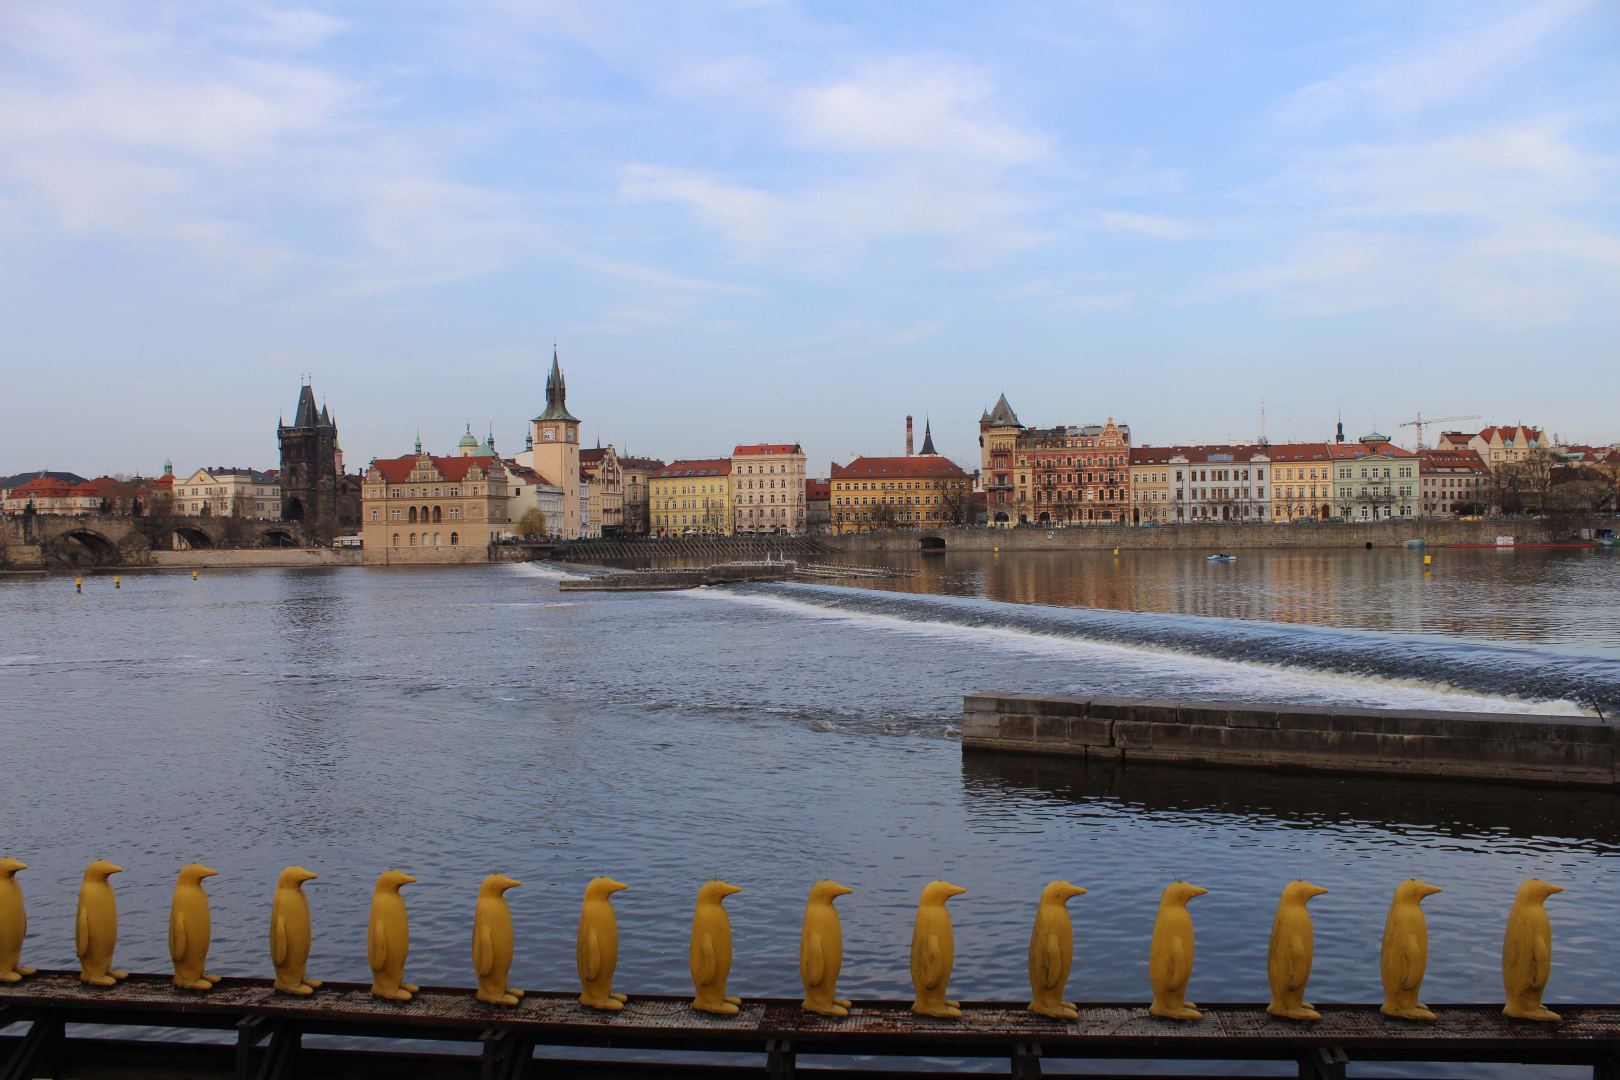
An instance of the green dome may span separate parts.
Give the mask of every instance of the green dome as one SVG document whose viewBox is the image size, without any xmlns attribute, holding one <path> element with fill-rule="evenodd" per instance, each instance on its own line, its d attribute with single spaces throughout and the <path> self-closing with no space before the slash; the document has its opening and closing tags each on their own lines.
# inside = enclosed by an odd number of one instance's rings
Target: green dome
<svg viewBox="0 0 1620 1080">
<path fill-rule="evenodd" d="M 458 444 L 460 448 L 476 448 L 478 445 L 478 439 L 470 433 L 470 424 L 468 424 L 466 432 L 461 438 Z"/>
</svg>

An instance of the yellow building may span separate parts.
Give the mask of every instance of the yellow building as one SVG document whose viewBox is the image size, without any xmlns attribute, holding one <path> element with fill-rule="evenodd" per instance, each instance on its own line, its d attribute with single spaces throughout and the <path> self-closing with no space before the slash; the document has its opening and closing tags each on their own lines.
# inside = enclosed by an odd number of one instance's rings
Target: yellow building
<svg viewBox="0 0 1620 1080">
<path fill-rule="evenodd" d="M 672 462 L 652 475 L 648 482 L 651 530 L 653 534 L 667 536 L 702 535 L 733 535 L 732 462 L 728 459 L 697 459 Z"/>
<path fill-rule="evenodd" d="M 508 475 L 501 458 L 485 456 L 438 457 L 425 453 L 419 440 L 414 454 L 392 459 L 374 459 L 366 472 L 362 488 L 361 526 L 365 563 L 473 562 L 488 560 L 488 544 L 510 531 Z"/>
<path fill-rule="evenodd" d="M 1146 523 L 1168 524 L 1175 520 L 1172 510 L 1172 490 L 1169 461 L 1178 452 L 1176 447 L 1132 447 L 1129 457 L 1129 487 L 1131 502 L 1130 521 L 1134 526 Z"/>
<path fill-rule="evenodd" d="M 920 528 L 970 524 L 973 517 L 971 479 L 966 472 L 941 455 L 926 453 L 912 456 L 892 457 L 857 457 L 847 466 L 832 465 L 830 484 L 830 527 L 834 535 L 891 528 Z"/>
<path fill-rule="evenodd" d="M 1304 518 L 1323 520 L 1334 515 L 1333 471 L 1332 456 L 1327 443 L 1305 443 L 1301 444 L 1276 444 L 1268 448 L 1272 465 L 1271 498 L 1271 513 L 1273 522 L 1288 522 Z"/>
</svg>

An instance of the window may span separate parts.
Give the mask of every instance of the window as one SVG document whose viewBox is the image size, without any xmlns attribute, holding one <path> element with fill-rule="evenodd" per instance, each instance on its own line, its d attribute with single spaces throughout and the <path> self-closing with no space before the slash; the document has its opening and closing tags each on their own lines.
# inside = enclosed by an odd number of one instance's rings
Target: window
<svg viewBox="0 0 1620 1080">
<path fill-rule="evenodd" d="M 451 546 L 456 546 L 459 542 L 459 538 L 457 532 L 451 532 L 450 534 L 449 541 Z"/>
</svg>

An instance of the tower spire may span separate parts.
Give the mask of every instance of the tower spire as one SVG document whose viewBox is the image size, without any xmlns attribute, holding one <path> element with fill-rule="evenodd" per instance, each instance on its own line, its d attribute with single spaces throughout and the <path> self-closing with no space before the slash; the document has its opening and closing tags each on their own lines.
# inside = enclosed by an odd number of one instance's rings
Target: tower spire
<svg viewBox="0 0 1620 1080">
<path fill-rule="evenodd" d="M 932 441 L 931 432 L 931 422 L 925 416 L 925 433 L 920 453 L 925 456 L 932 455 L 937 456 L 937 452 Z"/>
</svg>

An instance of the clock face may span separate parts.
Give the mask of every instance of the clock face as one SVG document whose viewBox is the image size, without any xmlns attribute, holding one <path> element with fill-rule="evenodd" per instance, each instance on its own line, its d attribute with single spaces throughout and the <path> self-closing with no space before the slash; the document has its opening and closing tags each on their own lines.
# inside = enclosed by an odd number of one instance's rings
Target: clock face
<svg viewBox="0 0 1620 1080">
<path fill-rule="evenodd" d="M 556 440 L 556 432 L 554 428 L 548 427 L 543 430 L 543 440 L 547 442 L 551 442 Z"/>
</svg>

